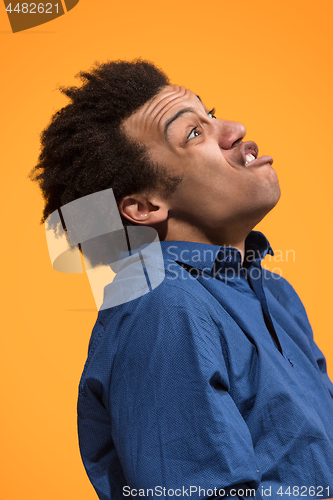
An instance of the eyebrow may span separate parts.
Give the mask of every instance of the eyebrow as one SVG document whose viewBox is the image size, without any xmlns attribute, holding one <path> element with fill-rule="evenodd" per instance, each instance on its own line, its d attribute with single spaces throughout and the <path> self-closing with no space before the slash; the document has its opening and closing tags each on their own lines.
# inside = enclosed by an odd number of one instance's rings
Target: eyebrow
<svg viewBox="0 0 333 500">
<path fill-rule="evenodd" d="M 188 112 L 195 113 L 197 110 L 194 108 L 190 107 L 188 108 L 184 108 L 180 110 L 171 118 L 166 122 L 164 129 L 164 133 L 166 140 L 167 138 L 167 133 L 168 129 L 172 123 L 185 113 L 190 113 Z"/>
</svg>

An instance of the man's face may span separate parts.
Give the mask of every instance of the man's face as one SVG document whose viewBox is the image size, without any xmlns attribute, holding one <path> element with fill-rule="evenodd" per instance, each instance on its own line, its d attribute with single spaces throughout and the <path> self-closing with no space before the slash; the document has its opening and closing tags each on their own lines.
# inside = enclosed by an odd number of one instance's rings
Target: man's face
<svg viewBox="0 0 333 500">
<path fill-rule="evenodd" d="M 201 232 L 211 234 L 217 231 L 225 231 L 227 227 L 249 226 L 249 230 L 273 208 L 279 199 L 280 191 L 277 176 L 271 165 L 273 161 L 271 157 L 265 156 L 259 157 L 257 145 L 253 142 L 243 142 L 246 130 L 242 124 L 221 119 L 215 119 L 197 96 L 189 90 L 174 84 L 166 87 L 152 100 L 147 103 L 123 122 L 125 133 L 131 138 L 147 146 L 152 160 L 165 168 L 170 175 L 182 175 L 183 179 L 171 196 L 167 198 L 170 224 L 180 223 L 184 228 L 193 229 L 193 235 Z"/>
</svg>

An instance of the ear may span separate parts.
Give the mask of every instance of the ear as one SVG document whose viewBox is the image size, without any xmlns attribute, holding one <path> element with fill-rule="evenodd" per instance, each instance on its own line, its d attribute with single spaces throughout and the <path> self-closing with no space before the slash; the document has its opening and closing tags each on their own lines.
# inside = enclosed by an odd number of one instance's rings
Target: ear
<svg viewBox="0 0 333 500">
<path fill-rule="evenodd" d="M 167 202 L 158 197 L 148 196 L 141 194 L 134 194 L 129 196 L 125 196 L 120 202 L 118 207 L 121 215 L 130 221 L 137 224 L 152 226 L 158 224 L 167 220 L 169 208 Z"/>
</svg>

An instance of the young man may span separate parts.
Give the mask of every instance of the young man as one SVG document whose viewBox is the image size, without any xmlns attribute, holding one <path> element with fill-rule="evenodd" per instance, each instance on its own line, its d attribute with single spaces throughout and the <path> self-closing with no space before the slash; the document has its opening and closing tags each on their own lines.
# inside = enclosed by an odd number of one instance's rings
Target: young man
<svg viewBox="0 0 333 500">
<path fill-rule="evenodd" d="M 244 142 L 245 127 L 241 124 L 216 118 L 190 90 L 169 83 L 165 75 L 147 62 L 108 63 L 82 75 L 85 81 L 84 87 L 64 90 L 73 102 L 57 114 L 42 137 L 43 149 L 35 173 L 47 201 L 43 219 L 63 205 L 88 194 L 112 187 L 124 225 L 153 227 L 158 233 L 163 254 L 164 281 L 141 295 L 137 280 L 132 280 L 132 294 L 112 307 L 112 295 L 131 279 L 131 267 L 126 261 L 113 283 L 107 287 L 104 306 L 99 313 L 91 338 L 88 357 L 80 382 L 78 406 L 78 424 L 80 448 L 86 471 L 101 500 L 142 497 L 241 498 L 328 498 L 333 496 L 333 387 L 327 375 L 325 359 L 315 343 L 303 305 L 292 287 L 282 278 L 261 268 L 261 259 L 272 251 L 265 237 L 252 229 L 277 203 L 281 193 L 271 157 L 259 155 L 255 142 Z"/>
</svg>

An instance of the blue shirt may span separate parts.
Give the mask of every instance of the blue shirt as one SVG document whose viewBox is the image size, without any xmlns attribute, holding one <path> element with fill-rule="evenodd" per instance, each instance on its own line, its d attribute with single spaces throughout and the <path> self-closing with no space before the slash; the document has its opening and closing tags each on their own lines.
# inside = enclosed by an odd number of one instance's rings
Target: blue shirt
<svg viewBox="0 0 333 500">
<path fill-rule="evenodd" d="M 78 427 L 80 451 L 88 476 L 101 500 L 132 498 L 180 498 L 203 499 L 214 495 L 218 498 L 267 498 L 276 499 L 333 498 L 333 386 L 327 375 L 325 358 L 315 343 L 305 310 L 296 292 L 285 279 L 260 267 L 262 258 L 272 251 L 267 240 L 261 233 L 252 231 L 246 239 L 246 258 L 242 267 L 240 252 L 233 248 L 181 241 L 161 242 L 166 276 L 159 286 L 142 296 L 136 296 L 137 283 L 133 277 L 133 300 L 100 311 L 91 336 L 88 356 L 79 386 L 78 411 Z M 105 290 L 105 303 L 116 285 L 112 283 Z M 116 278 L 121 281 L 121 270 Z"/>
</svg>

